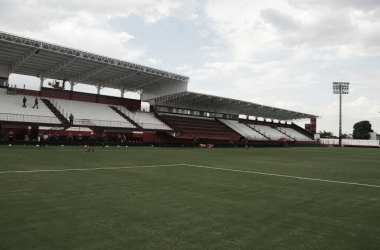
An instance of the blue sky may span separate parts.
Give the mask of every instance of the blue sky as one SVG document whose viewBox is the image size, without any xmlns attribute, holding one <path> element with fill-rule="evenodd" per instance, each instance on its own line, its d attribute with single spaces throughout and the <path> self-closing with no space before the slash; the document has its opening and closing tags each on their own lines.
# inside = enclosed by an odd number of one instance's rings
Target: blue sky
<svg viewBox="0 0 380 250">
<path fill-rule="evenodd" d="M 352 133 L 353 124 L 364 119 L 370 121 L 375 131 L 380 133 L 380 31 L 380 2 L 376 0 L 269 0 L 263 1 L 233 0 L 142 0 L 84 1 L 0 0 L 2 11 L 0 18 L 0 30 L 88 51 L 185 75 L 190 77 L 189 90 L 244 100 L 281 108 L 319 115 L 317 130 L 326 130 L 338 134 L 338 96 L 332 94 L 332 81 L 350 81 L 350 94 L 343 97 L 343 133 Z M 38 88 L 38 78 L 11 75 L 11 84 L 21 85 L 27 81 L 27 88 Z M 95 92 L 95 87 L 79 86 L 75 90 Z M 119 95 L 116 91 L 104 89 L 101 93 Z M 136 94 L 129 95 L 136 98 Z"/>
</svg>

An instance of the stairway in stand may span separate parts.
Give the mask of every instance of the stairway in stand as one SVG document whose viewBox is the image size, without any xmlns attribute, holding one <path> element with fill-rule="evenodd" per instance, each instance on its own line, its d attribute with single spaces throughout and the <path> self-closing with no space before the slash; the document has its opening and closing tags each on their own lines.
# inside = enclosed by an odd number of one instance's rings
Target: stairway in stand
<svg viewBox="0 0 380 250">
<path fill-rule="evenodd" d="M 42 98 L 41 99 L 42 101 L 51 111 L 61 122 L 61 124 L 55 126 L 48 131 L 55 131 L 60 132 L 65 130 L 72 126 L 70 124 L 69 122 L 63 115 L 48 99 Z"/>
<path fill-rule="evenodd" d="M 117 108 L 113 106 L 108 106 L 121 116 L 125 119 L 127 120 L 137 128 L 142 130 L 143 128 L 133 120 L 126 115 L 118 109 Z"/>
<path fill-rule="evenodd" d="M 277 130 L 286 136 L 287 140 L 289 138 L 293 140 L 296 138 L 293 138 L 287 134 L 283 131 L 277 128 L 275 129 Z"/>
<path fill-rule="evenodd" d="M 272 139 L 268 136 L 263 133 L 262 133 L 258 130 L 256 129 L 252 126 L 250 124 L 246 124 L 246 125 L 261 135 L 271 141 Z"/>
<path fill-rule="evenodd" d="M 173 127 L 171 127 L 167 121 L 162 117 L 161 117 L 154 106 L 151 106 L 151 112 L 152 110 L 156 119 L 157 119 L 173 130 L 174 130 Z"/>
<path fill-rule="evenodd" d="M 102 134 L 103 130 L 98 126 L 89 120 L 87 119 L 82 119 L 82 124 L 90 129 L 96 134 L 99 136 Z"/>
</svg>

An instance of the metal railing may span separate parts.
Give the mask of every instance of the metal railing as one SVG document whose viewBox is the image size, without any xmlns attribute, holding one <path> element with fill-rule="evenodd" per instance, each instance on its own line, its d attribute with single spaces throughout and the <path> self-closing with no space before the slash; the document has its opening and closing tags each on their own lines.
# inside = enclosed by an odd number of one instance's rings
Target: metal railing
<svg viewBox="0 0 380 250">
<path fill-rule="evenodd" d="M 87 119 L 74 119 L 73 124 L 79 126 L 89 126 L 89 122 L 99 127 L 112 127 L 131 128 L 135 128 L 132 124 L 128 122 L 116 121 L 101 120 Z"/>
<path fill-rule="evenodd" d="M 44 116 L 28 115 L 20 114 L 4 113 L 0 113 L 0 121 L 5 121 L 20 122 L 39 123 L 55 124 L 59 124 L 61 123 L 57 117 Z"/>
<path fill-rule="evenodd" d="M 138 118 L 139 118 L 137 114 L 134 112 L 129 111 L 129 110 L 122 106 L 117 106 L 116 108 L 123 113 L 140 126 L 145 129 L 151 129 L 156 130 L 154 129 L 161 130 L 173 130 L 165 124 L 151 123 L 140 122 Z"/>
<path fill-rule="evenodd" d="M 164 124 L 160 124 L 148 123 L 138 123 L 141 127 L 145 129 L 162 130 L 172 130 L 171 128 Z"/>
<path fill-rule="evenodd" d="M 342 139 L 342 146 L 351 146 L 370 147 L 380 147 L 380 141 L 378 140 L 367 140 L 349 139 Z M 323 145 L 339 146 L 339 139 L 320 139 L 320 143 Z"/>
</svg>

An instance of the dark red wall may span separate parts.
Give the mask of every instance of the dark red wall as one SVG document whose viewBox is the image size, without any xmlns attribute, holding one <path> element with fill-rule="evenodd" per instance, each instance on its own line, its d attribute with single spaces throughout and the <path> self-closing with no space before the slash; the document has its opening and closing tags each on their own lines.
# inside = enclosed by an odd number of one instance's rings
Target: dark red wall
<svg viewBox="0 0 380 250">
<path fill-rule="evenodd" d="M 128 109 L 132 110 L 136 110 L 140 109 L 141 105 L 141 101 L 139 100 L 130 99 L 108 96 L 87 93 L 77 92 L 72 92 L 67 90 L 63 90 L 50 88 L 42 88 L 42 90 L 40 91 L 21 89 L 17 89 L 17 93 L 20 95 L 39 96 L 47 98 L 52 98 L 70 100 L 89 102 L 123 106 Z"/>
</svg>

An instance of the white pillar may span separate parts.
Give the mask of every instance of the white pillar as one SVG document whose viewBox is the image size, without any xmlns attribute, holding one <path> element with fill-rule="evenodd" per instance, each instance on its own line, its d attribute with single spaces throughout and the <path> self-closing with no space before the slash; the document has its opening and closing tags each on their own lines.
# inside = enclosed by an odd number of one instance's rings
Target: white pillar
<svg viewBox="0 0 380 250">
<path fill-rule="evenodd" d="M 70 82 L 70 91 L 73 91 L 74 89 L 74 85 L 77 83 L 73 82 Z"/>
<path fill-rule="evenodd" d="M 120 88 L 121 94 L 121 98 L 125 98 L 124 97 L 125 92 L 124 87 L 122 87 Z"/>
<path fill-rule="evenodd" d="M 40 92 L 42 89 L 44 80 L 46 80 L 42 77 L 40 77 Z"/>
</svg>

